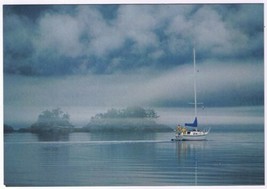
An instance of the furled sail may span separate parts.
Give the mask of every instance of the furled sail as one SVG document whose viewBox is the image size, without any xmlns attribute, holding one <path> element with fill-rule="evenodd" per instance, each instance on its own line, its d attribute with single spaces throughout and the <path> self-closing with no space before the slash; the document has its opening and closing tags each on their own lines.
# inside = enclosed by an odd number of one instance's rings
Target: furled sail
<svg viewBox="0 0 267 189">
<path fill-rule="evenodd" d="M 197 117 L 195 117 L 195 119 L 193 123 L 185 123 L 185 126 L 196 127 L 197 127 L 198 123 L 197 121 Z"/>
</svg>

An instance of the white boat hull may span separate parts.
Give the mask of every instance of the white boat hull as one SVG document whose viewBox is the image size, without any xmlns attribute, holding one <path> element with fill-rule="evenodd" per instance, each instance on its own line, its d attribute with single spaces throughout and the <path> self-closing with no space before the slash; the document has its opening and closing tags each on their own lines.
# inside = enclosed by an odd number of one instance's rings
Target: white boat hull
<svg viewBox="0 0 267 189">
<path fill-rule="evenodd" d="M 180 136 L 175 138 L 175 140 L 180 141 L 198 141 L 207 140 L 207 135 L 197 136 L 183 135 L 185 136 Z"/>
<path fill-rule="evenodd" d="M 174 140 L 177 141 L 198 141 L 207 140 L 207 136 L 209 132 L 210 131 L 190 131 L 192 132 L 184 133 L 180 133 L 175 135 L 175 139 L 171 139 L 174 141 Z"/>
</svg>

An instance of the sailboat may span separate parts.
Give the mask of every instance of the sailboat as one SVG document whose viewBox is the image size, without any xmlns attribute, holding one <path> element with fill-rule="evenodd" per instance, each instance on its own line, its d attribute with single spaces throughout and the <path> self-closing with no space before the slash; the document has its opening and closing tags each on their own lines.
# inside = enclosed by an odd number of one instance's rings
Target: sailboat
<svg viewBox="0 0 267 189">
<path fill-rule="evenodd" d="M 194 72 L 194 103 L 195 114 L 195 118 L 193 123 L 185 123 L 185 126 L 183 127 L 179 125 L 177 127 L 175 131 L 175 139 L 171 139 L 174 141 L 191 140 L 189 141 L 200 140 L 206 140 L 207 138 L 208 132 L 209 134 L 210 129 L 206 130 L 200 130 L 196 127 L 198 127 L 197 110 L 197 105 L 198 105 L 197 101 L 196 82 L 196 69 L 195 52 L 195 48 L 193 48 L 193 54 Z M 190 127 L 195 129 L 189 129 L 186 127 Z"/>
</svg>

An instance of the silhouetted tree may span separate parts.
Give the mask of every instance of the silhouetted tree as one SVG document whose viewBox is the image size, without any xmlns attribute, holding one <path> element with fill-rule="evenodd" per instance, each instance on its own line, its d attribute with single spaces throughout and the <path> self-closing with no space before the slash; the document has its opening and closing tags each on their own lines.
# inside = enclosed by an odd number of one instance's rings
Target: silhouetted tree
<svg viewBox="0 0 267 189">
<path fill-rule="evenodd" d="M 38 117 L 37 122 L 32 125 L 31 127 L 31 131 L 34 132 L 38 133 L 49 132 L 54 132 L 63 133 L 72 131 L 73 127 L 74 126 L 70 124 L 70 118 L 69 114 L 65 113 L 59 108 L 48 111 L 50 110 L 47 110 L 43 111 Z"/>
<path fill-rule="evenodd" d="M 4 124 L 4 133 L 10 133 L 15 131 L 12 126 L 11 126 Z"/>
<path fill-rule="evenodd" d="M 141 107 L 137 106 L 132 106 L 134 107 L 128 107 L 125 109 L 117 110 L 113 108 L 109 110 L 105 113 L 101 113 L 97 114 L 90 119 L 92 120 L 98 120 L 106 118 L 157 118 L 159 117 L 153 109 L 147 109 L 147 110 Z"/>
<path fill-rule="evenodd" d="M 154 119 L 159 117 L 153 109 L 145 109 L 141 107 L 137 106 L 132 106 L 134 107 L 128 107 L 124 109 L 120 109 L 118 110 L 113 108 L 109 110 L 105 113 L 101 113 L 97 114 L 91 118 L 90 122 L 84 127 L 83 128 L 84 131 L 92 131 L 90 132 L 97 131 L 170 131 L 170 128 L 160 124 L 157 124 Z"/>
</svg>

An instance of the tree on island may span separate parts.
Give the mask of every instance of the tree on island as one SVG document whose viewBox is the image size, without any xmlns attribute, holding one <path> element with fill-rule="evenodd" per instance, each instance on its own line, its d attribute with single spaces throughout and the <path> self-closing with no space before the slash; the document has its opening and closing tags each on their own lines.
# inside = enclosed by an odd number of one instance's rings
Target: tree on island
<svg viewBox="0 0 267 189">
<path fill-rule="evenodd" d="M 128 107 L 125 109 L 118 110 L 113 108 L 109 110 L 105 113 L 101 113 L 97 114 L 91 118 L 91 121 L 104 119 L 107 118 L 115 119 L 116 118 L 157 118 L 159 117 L 153 109 L 146 109 L 136 106 L 132 107 Z"/>
<path fill-rule="evenodd" d="M 11 133 L 15 131 L 12 126 L 4 124 L 4 133 Z"/>
<path fill-rule="evenodd" d="M 63 112 L 60 108 L 57 108 L 50 111 L 48 110 L 44 111 L 39 115 L 36 123 L 32 124 L 30 128 L 31 132 L 36 133 L 54 133 L 58 134 L 63 133 L 68 133 L 72 131 L 73 130 L 73 126 L 74 125 L 70 124 L 70 118 L 69 114 Z"/>
<path fill-rule="evenodd" d="M 137 106 L 133 106 L 135 107 L 128 107 L 124 109 L 118 109 L 118 110 L 113 108 L 109 110 L 105 113 L 101 113 L 97 114 L 91 118 L 90 122 L 84 128 L 84 130 L 92 132 L 93 131 L 168 131 L 171 129 L 170 128 L 156 123 L 155 119 L 159 117 L 153 109 L 145 109 L 141 107 Z"/>
</svg>

